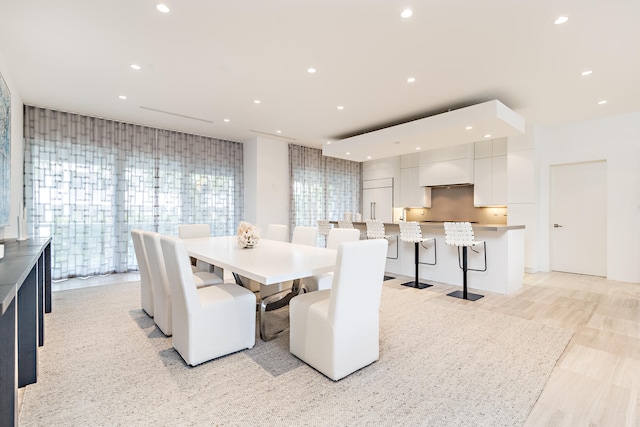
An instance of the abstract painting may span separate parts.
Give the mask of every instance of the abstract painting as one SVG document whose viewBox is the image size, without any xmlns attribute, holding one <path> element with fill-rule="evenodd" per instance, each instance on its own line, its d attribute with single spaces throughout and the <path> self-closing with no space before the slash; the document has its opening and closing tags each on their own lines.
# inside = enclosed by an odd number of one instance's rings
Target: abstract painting
<svg viewBox="0 0 640 427">
<path fill-rule="evenodd" d="M 11 137 L 10 139 L 11 113 L 11 95 L 2 75 L 0 73 L 0 227 L 5 226 L 9 224 L 10 207 L 10 164 L 11 160 L 10 155 Z"/>
</svg>

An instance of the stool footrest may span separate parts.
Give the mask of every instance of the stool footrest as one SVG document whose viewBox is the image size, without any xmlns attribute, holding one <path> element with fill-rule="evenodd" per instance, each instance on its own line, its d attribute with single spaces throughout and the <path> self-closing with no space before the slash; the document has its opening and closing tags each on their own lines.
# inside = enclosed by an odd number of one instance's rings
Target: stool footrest
<svg viewBox="0 0 640 427">
<path fill-rule="evenodd" d="M 483 297 L 483 295 L 467 292 L 467 295 L 465 299 L 463 291 L 455 291 L 448 294 L 447 295 L 452 297 L 469 300 L 471 301 L 475 301 Z"/>
<path fill-rule="evenodd" d="M 401 285 L 418 289 L 424 289 L 433 286 L 433 285 L 415 281 L 409 281 L 411 282 L 406 282 Z"/>
</svg>

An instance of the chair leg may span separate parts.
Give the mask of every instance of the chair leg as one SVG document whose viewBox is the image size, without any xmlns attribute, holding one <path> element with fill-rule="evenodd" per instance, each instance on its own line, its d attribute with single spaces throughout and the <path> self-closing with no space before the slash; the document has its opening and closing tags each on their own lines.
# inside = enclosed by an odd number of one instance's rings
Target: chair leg
<svg viewBox="0 0 640 427">
<path fill-rule="evenodd" d="M 463 245 L 462 251 L 463 255 L 462 258 L 463 280 L 463 291 L 455 291 L 446 295 L 467 300 L 471 301 L 475 301 L 483 297 L 483 295 L 471 293 L 468 292 L 467 285 L 467 276 L 468 266 L 467 251 L 468 247 Z"/>
<path fill-rule="evenodd" d="M 405 286 L 410 287 L 418 289 L 424 289 L 433 285 L 425 283 L 421 283 L 419 280 L 419 242 L 415 242 L 415 281 L 406 282 L 401 285 Z"/>
</svg>

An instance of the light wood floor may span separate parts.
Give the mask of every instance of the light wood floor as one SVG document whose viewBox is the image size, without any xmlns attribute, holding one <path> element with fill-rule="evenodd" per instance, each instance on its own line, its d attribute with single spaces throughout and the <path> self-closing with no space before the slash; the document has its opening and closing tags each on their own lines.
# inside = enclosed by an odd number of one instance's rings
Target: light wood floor
<svg viewBox="0 0 640 427">
<path fill-rule="evenodd" d="M 573 336 L 559 360 L 527 421 L 526 426 L 640 426 L 640 284 L 611 281 L 598 277 L 552 272 L 525 275 L 523 288 L 510 296 L 482 292 L 486 297 L 474 302 L 453 299 L 445 294 L 459 288 L 436 284 L 427 291 L 441 294 L 434 297 L 471 305 L 488 310 L 539 322 L 573 331 Z M 53 286 L 62 289 L 137 280 L 137 273 L 85 280 L 74 279 Z M 470 275 L 469 284 L 474 279 Z"/>
<path fill-rule="evenodd" d="M 573 331 L 574 335 L 560 358 L 527 421 L 526 426 L 640 426 L 640 284 L 610 281 L 603 278 L 573 274 L 553 272 L 525 275 L 524 288 L 509 296 L 481 292 L 486 296 L 475 302 L 459 301 L 463 304 L 472 304 L 488 310 L 539 322 Z M 442 286 L 443 298 L 447 298 L 446 293 L 455 288 Z"/>
</svg>

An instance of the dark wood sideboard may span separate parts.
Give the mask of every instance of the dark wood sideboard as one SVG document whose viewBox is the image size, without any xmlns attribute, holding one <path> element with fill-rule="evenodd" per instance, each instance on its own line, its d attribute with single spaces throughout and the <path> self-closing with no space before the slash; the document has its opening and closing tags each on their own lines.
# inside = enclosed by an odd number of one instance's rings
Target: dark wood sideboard
<svg viewBox="0 0 640 427">
<path fill-rule="evenodd" d="M 5 242 L 5 256 L 0 261 L 0 427 L 18 425 L 18 388 L 37 382 L 38 369 L 37 362 L 38 347 L 44 345 L 44 313 L 51 312 L 51 238 L 45 239 L 31 239 L 20 241 Z"/>
</svg>

